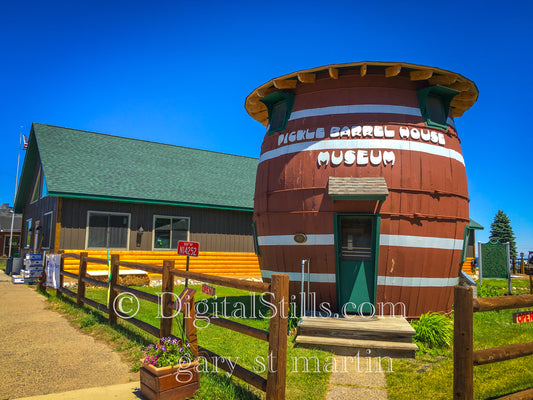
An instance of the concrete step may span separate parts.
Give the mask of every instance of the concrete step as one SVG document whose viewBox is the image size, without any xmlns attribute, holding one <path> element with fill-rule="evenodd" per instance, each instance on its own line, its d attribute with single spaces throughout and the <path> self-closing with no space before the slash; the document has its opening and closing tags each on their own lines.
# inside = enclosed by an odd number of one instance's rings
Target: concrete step
<svg viewBox="0 0 533 400">
<path fill-rule="evenodd" d="M 404 318 L 396 317 L 350 318 L 336 318 L 304 317 L 298 325 L 300 334 L 305 336 L 328 337 L 334 337 L 350 339 L 373 340 L 391 341 L 406 342 L 411 343 L 415 331 L 411 326 Z"/>
<path fill-rule="evenodd" d="M 383 357 L 387 356 L 393 358 L 414 358 L 416 350 L 418 350 L 418 346 L 414 343 L 396 342 L 390 342 L 379 340 L 364 340 L 329 337 L 321 337 L 298 335 L 296 339 L 297 344 L 303 347 L 310 348 L 315 348 L 327 351 L 339 355 L 357 357 Z"/>
</svg>

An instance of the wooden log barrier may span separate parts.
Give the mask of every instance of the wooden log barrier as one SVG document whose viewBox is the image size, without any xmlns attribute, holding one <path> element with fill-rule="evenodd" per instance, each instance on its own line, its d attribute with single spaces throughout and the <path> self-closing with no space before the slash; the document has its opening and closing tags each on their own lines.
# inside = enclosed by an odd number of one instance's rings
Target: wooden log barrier
<svg viewBox="0 0 533 400">
<path fill-rule="evenodd" d="M 199 352 L 200 356 L 204 357 L 206 360 L 227 372 L 231 373 L 238 378 L 255 387 L 263 391 L 267 391 L 267 380 L 251 371 L 246 369 L 240 365 L 232 362 L 232 367 L 230 367 L 230 364 L 227 359 L 209 350 L 199 346 Z M 267 399 L 272 399 L 267 396 Z"/>
<path fill-rule="evenodd" d="M 531 355 L 533 354 L 533 342 L 529 342 L 527 343 L 522 343 L 474 351 L 473 354 L 473 361 L 474 365 L 481 365 L 493 363 Z"/>
<path fill-rule="evenodd" d="M 231 320 L 220 317 L 216 317 L 210 314 L 200 314 L 204 318 L 208 318 L 210 323 L 224 328 L 232 330 L 239 333 L 245 334 L 252 337 L 265 341 L 269 342 L 269 332 L 242 324 Z"/>
<path fill-rule="evenodd" d="M 261 282 L 256 282 L 232 278 L 228 278 L 187 271 L 179 270 L 174 269 L 172 272 L 173 275 L 178 277 L 185 278 L 227 287 L 255 292 L 267 292 L 269 289 L 269 284 Z"/>
<path fill-rule="evenodd" d="M 498 398 L 498 400 L 529 400 L 533 399 L 533 388 L 514 393 Z"/>
<path fill-rule="evenodd" d="M 533 295 L 529 294 L 525 294 L 523 295 L 505 296 L 495 297 L 479 298 L 473 300 L 473 312 L 480 312 L 493 311 L 507 309 L 533 307 Z"/>
</svg>

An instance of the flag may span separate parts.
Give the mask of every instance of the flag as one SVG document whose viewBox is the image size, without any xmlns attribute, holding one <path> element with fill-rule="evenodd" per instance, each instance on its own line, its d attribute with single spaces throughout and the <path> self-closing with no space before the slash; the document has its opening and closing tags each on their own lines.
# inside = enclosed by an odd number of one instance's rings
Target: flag
<svg viewBox="0 0 533 400">
<path fill-rule="evenodd" d="M 26 150 L 27 150 L 28 146 L 29 140 L 24 134 L 23 136 L 23 148 L 21 149 Z"/>
</svg>

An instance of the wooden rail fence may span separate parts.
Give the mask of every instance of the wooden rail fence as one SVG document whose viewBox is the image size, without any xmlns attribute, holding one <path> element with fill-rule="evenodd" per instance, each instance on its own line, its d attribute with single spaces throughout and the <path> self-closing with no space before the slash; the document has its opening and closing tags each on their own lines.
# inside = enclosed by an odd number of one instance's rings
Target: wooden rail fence
<svg viewBox="0 0 533 400">
<path fill-rule="evenodd" d="M 202 317 L 209 317 L 209 323 L 268 342 L 269 346 L 268 354 L 269 366 L 266 379 L 238 364 L 229 363 L 227 359 L 205 348 L 197 346 L 196 328 L 191 321 L 185 321 L 186 335 L 196 353 L 215 365 L 259 389 L 266 392 L 266 399 L 280 400 L 285 398 L 289 293 L 288 295 L 289 280 L 287 274 L 273 274 L 270 283 L 256 282 L 180 270 L 174 268 L 175 260 L 164 260 L 162 267 L 147 264 L 121 261 L 118 254 L 111 255 L 109 282 L 103 282 L 87 276 L 87 263 L 95 263 L 107 266 L 107 259 L 89 257 L 87 252 L 78 253 L 63 253 L 61 259 L 59 293 L 75 298 L 78 305 L 86 304 L 108 314 L 109 322 L 113 324 L 120 318 L 134 325 L 144 331 L 158 338 L 172 335 L 172 318 L 161 318 L 160 327 L 158 328 L 134 317 L 122 315 L 116 311 L 114 304 L 119 293 L 129 292 L 141 299 L 158 304 L 161 300 L 162 316 L 170 316 L 177 305 L 173 302 L 164 302 L 163 294 L 160 301 L 158 296 L 118 284 L 120 267 L 135 269 L 162 275 L 162 293 L 174 293 L 174 277 L 186 278 L 217 285 L 255 292 L 268 294 L 276 312 L 271 312 L 269 330 L 265 331 L 219 317 L 203 314 Z M 110 292 L 108 304 L 99 303 L 86 297 L 86 284 L 107 288 Z M 74 258 L 79 260 L 79 270 L 78 275 L 64 270 L 65 258 Z M 78 280 L 77 293 L 64 287 L 64 276 Z M 192 304 L 191 317 L 195 316 L 193 300 Z"/>
<path fill-rule="evenodd" d="M 455 313 L 454 322 L 454 361 L 453 384 L 453 399 L 473 400 L 474 396 L 473 383 L 473 366 L 486 364 L 508 360 L 533 354 L 533 342 L 515 344 L 473 351 L 473 313 L 527 307 L 533 306 L 533 295 L 524 295 L 473 299 L 472 288 L 456 286 L 454 290 L 455 302 L 454 309 Z M 509 400 L 528 399 L 533 399 L 533 388 L 501 397 Z"/>
</svg>

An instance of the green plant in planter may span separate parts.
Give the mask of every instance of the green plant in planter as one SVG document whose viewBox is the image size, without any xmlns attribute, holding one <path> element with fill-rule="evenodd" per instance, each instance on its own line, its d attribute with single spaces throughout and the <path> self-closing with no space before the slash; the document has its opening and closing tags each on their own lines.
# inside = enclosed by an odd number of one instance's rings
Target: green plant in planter
<svg viewBox="0 0 533 400">
<path fill-rule="evenodd" d="M 159 343 L 148 345 L 144 350 L 144 355 L 143 364 L 147 365 L 148 364 L 158 367 L 174 366 L 183 363 L 188 363 L 195 359 L 190 347 L 190 343 L 181 339 L 173 337 L 165 337 L 160 339 Z"/>
<path fill-rule="evenodd" d="M 411 323 L 416 332 L 413 338 L 417 341 L 423 343 L 431 348 L 438 348 L 449 347 L 453 341 L 453 323 L 451 319 L 444 314 L 433 312 L 431 312 L 421 315 L 419 320 Z"/>
</svg>

